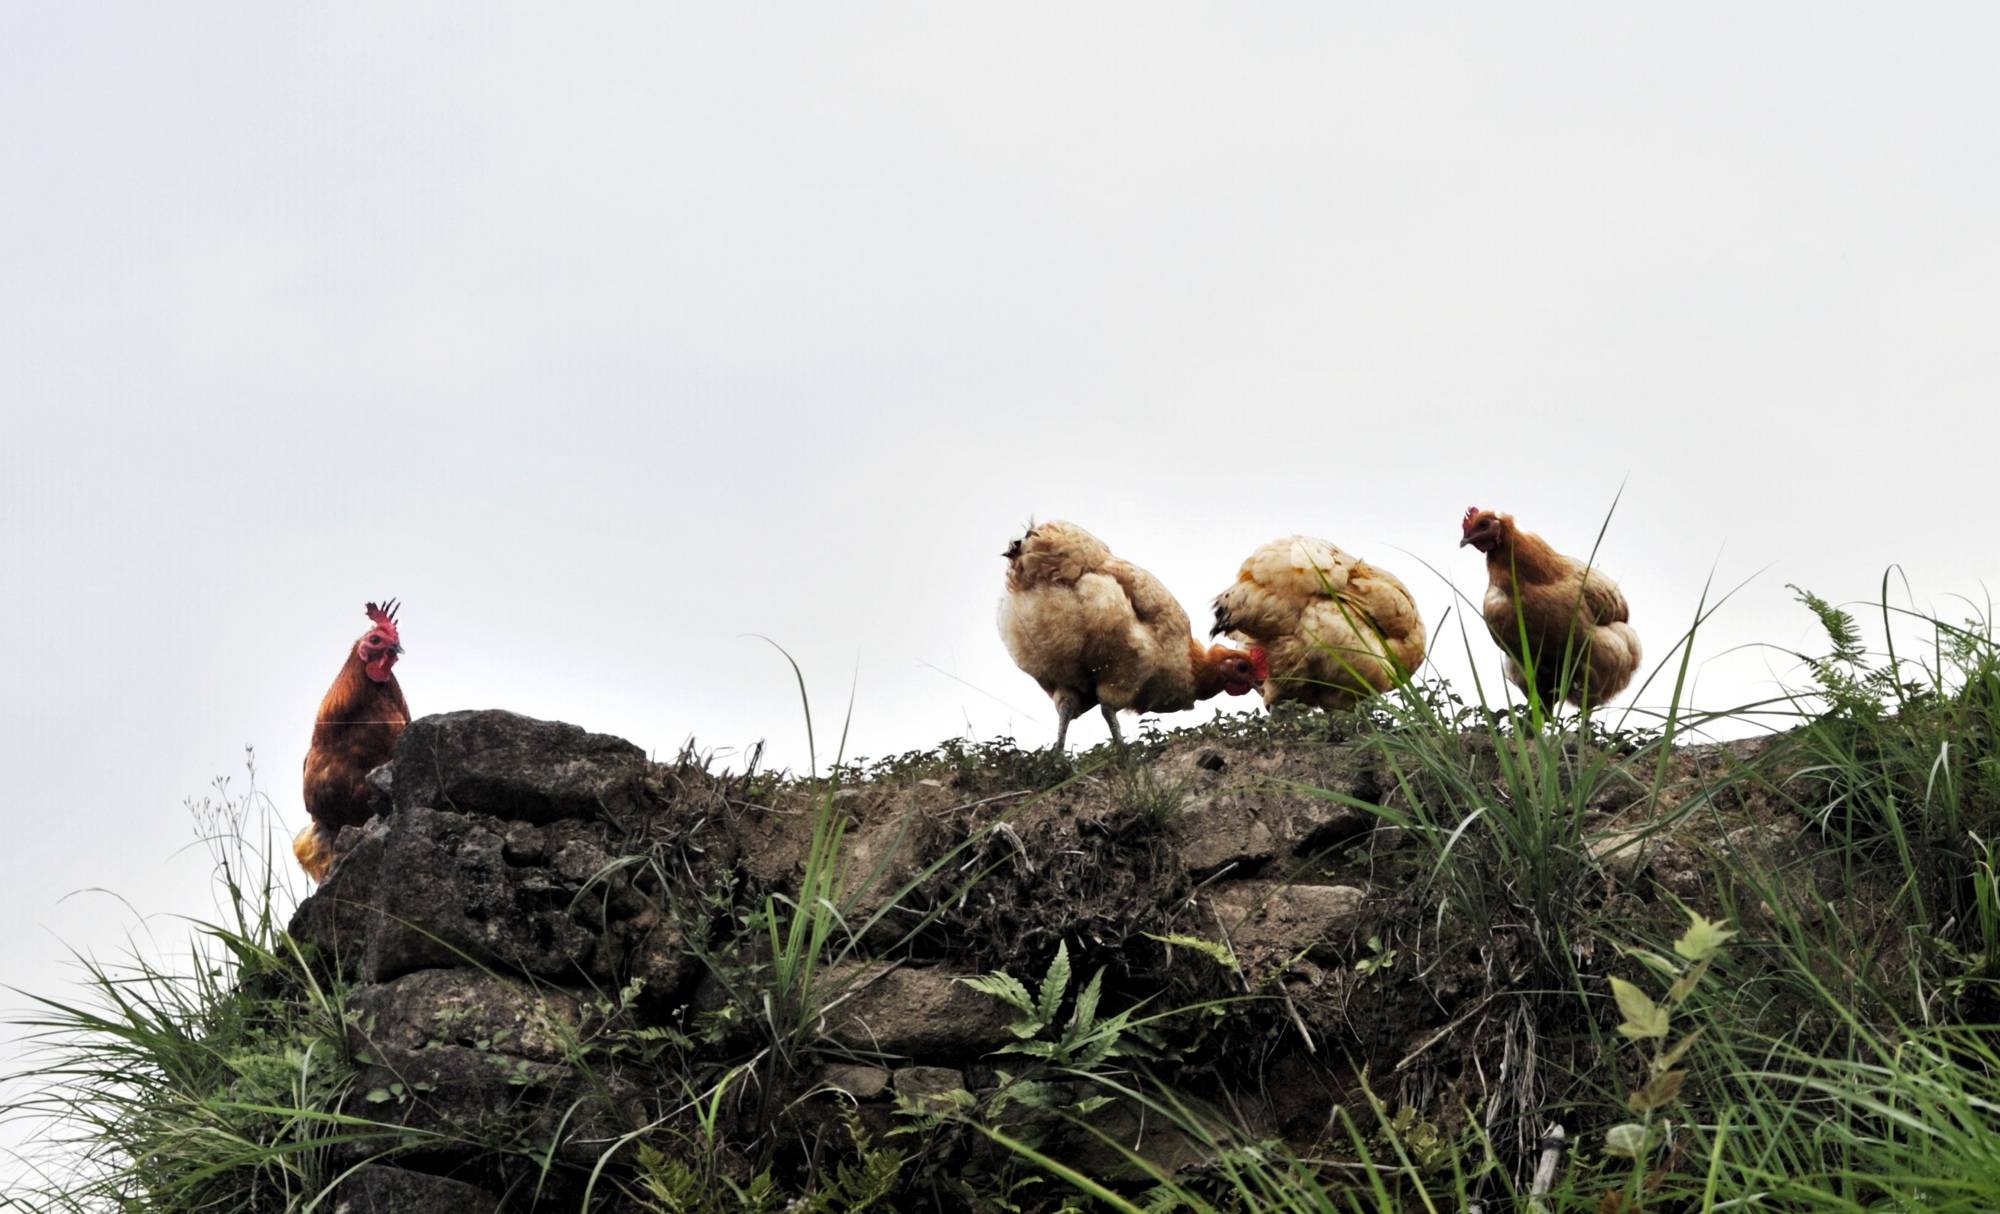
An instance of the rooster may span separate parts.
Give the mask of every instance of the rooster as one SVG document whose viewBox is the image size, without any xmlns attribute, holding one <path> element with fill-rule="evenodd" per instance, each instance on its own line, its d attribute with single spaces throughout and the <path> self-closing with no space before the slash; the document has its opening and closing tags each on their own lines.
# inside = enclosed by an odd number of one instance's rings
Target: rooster
<svg viewBox="0 0 2000 1214">
<path fill-rule="evenodd" d="M 1617 585 L 1601 572 L 1559 553 L 1537 535 L 1517 528 L 1512 515 L 1470 508 L 1463 517 L 1461 544 L 1485 554 L 1490 579 L 1482 610 L 1492 638 L 1507 655 L 1506 676 L 1525 692 L 1529 689 L 1528 667 L 1532 669 L 1535 694 L 1547 705 L 1566 700 L 1584 710 L 1618 695 L 1628 685 L 1642 659 L 1640 642 L 1629 622 L 1629 607 Z"/>
<path fill-rule="evenodd" d="M 1114 556 L 1105 544 L 1077 525 L 1053 520 L 1033 527 L 1006 549 L 1008 593 L 1000 609 L 999 628 L 1014 662 L 1050 695 L 1059 717 L 1055 749 L 1062 751 L 1070 721 L 1093 706 L 1101 706 L 1115 743 L 1122 746 L 1117 711 L 1158 712 L 1183 711 L 1219 693 L 1246 694 L 1263 678 L 1250 654 L 1223 645 L 1205 646 L 1193 636 L 1187 614 L 1159 581 L 1146 571 Z"/>
<path fill-rule="evenodd" d="M 396 616 L 398 605 L 393 599 L 379 605 L 370 601 L 365 609 L 372 626 L 356 643 L 320 704 L 304 766 L 303 799 L 313 822 L 296 836 L 293 849 L 302 867 L 315 882 L 322 882 L 336 859 L 334 840 L 343 826 L 364 824 L 373 812 L 367 777 L 370 771 L 392 758 L 396 741 L 410 720 L 409 709 L 392 669 L 402 652 Z"/>
<path fill-rule="evenodd" d="M 1252 655 L 1266 667 L 1261 690 L 1266 706 L 1285 699 L 1335 710 L 1349 708 L 1403 680 L 1423 661 L 1427 635 L 1411 594 L 1397 578 L 1323 540 L 1294 535 L 1265 544 L 1244 561 L 1235 584 L 1215 598 L 1212 636 L 1225 633 L 1248 644 Z"/>
</svg>

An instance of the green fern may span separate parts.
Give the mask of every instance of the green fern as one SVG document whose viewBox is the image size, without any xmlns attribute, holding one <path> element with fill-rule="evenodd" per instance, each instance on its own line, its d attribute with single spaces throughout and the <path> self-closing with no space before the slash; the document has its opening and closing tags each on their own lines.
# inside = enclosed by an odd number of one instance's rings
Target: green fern
<svg viewBox="0 0 2000 1214">
<path fill-rule="evenodd" d="M 903 1153 L 887 1147 L 874 1148 L 856 1113 L 850 1109 L 842 1119 L 855 1151 L 855 1160 L 843 1162 L 835 1169 L 832 1186 L 817 1190 L 795 1207 L 799 1214 L 857 1214 L 874 1209 L 892 1193 L 905 1161 Z"/>
<path fill-rule="evenodd" d="M 1835 650 L 1825 661 L 1837 662 L 1852 667 L 1863 665 L 1865 657 L 1857 624 L 1850 613 L 1833 605 L 1820 596 L 1795 584 L 1786 585 L 1803 604 L 1817 616 Z"/>
</svg>

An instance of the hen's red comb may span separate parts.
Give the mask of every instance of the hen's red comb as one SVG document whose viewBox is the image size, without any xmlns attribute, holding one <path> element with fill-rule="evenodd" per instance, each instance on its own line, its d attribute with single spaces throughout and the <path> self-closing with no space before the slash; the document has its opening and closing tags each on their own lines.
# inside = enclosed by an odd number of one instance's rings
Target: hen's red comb
<svg viewBox="0 0 2000 1214">
<path fill-rule="evenodd" d="M 1477 507 L 1468 507 L 1462 521 L 1462 529 L 1469 530 L 1480 511 Z"/>
<path fill-rule="evenodd" d="M 399 641 L 396 616 L 399 606 L 398 600 L 390 599 L 379 605 L 372 601 L 365 604 L 366 616 L 381 629 L 387 633 L 392 642 Z"/>
</svg>

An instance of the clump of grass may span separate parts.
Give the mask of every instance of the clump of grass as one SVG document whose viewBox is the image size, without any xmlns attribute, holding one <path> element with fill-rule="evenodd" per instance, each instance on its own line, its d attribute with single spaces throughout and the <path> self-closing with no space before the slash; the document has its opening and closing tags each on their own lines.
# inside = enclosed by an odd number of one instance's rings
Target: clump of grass
<svg viewBox="0 0 2000 1214">
<path fill-rule="evenodd" d="M 0 1112 L 9 1121 L 32 1123 L 46 1153 L 33 1162 L 45 1185 L 18 1198 L 50 1211 L 141 1208 L 166 1211 L 299 1208 L 328 1191 L 337 1179 L 336 1154 L 363 1158 L 410 1144 L 398 1129 L 334 1112 L 354 1078 L 345 1045 L 344 990 L 323 978 L 282 930 L 285 896 L 275 871 L 271 807 L 256 787 L 254 765 L 248 790 L 238 795 L 220 780 L 213 795 L 192 806 L 216 866 L 221 913 L 215 921 L 194 922 L 191 952 L 182 968 L 138 957 L 119 965 L 78 957 L 84 995 L 71 1001 L 30 995 L 37 1009 L 19 1023 L 31 1031 L 31 1063 L 14 1081 L 32 1094 Z"/>
<path fill-rule="evenodd" d="M 1811 693 L 1794 697 L 1806 724 L 1801 741 L 1813 764 L 1800 774 L 1818 789 L 1805 809 L 1827 834 L 1861 853 L 1889 852 L 1908 875 L 1915 917 L 1985 958 L 1987 977 L 2000 977 L 2000 922 L 1993 890 L 1994 844 L 2000 837 L 2000 660 L 1990 608 L 1956 625 L 1891 603 L 1887 576 L 1878 603 L 1886 649 L 1876 654 L 1865 649 L 1854 615 L 1807 590 L 1792 588 L 1825 629 L 1831 652 L 1801 656 L 1815 683 Z M 1912 655 L 1898 647 L 1898 626 L 1911 624 L 1928 634 L 1928 648 Z"/>
</svg>

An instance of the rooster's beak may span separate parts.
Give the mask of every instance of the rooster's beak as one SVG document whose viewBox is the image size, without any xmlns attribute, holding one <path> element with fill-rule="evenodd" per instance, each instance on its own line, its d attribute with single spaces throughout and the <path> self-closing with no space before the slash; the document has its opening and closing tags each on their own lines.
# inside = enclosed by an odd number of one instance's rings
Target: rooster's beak
<svg viewBox="0 0 2000 1214">
<path fill-rule="evenodd" d="M 1472 541 L 1470 536 L 1468 536 L 1461 539 L 1459 547 L 1464 547 L 1470 545 Z"/>
</svg>

